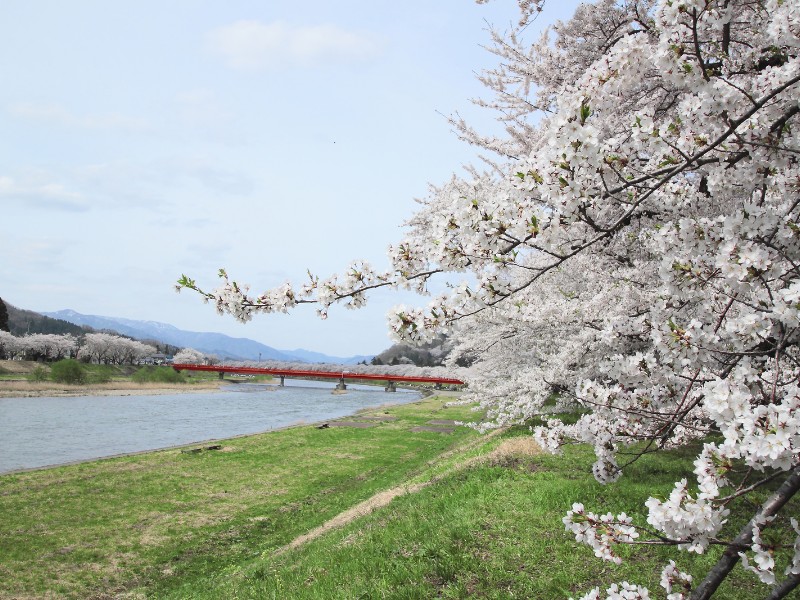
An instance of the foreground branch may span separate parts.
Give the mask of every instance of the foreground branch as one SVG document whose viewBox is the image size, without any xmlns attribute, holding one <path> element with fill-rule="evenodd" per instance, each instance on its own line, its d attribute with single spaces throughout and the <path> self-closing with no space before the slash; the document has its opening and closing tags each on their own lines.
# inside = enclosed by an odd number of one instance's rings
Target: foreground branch
<svg viewBox="0 0 800 600">
<path fill-rule="evenodd" d="M 704 600 L 711 597 L 739 560 L 739 552 L 751 545 L 753 534 L 753 529 L 770 517 L 778 513 L 781 508 L 800 490 L 800 466 L 796 466 L 790 475 L 772 496 L 762 504 L 758 512 L 740 532 L 738 536 L 729 544 L 722 556 L 706 577 L 694 591 L 691 597 L 692 600 Z M 770 597 L 775 599 L 785 597 L 774 592 Z M 787 593 L 793 588 L 788 588 Z"/>
</svg>

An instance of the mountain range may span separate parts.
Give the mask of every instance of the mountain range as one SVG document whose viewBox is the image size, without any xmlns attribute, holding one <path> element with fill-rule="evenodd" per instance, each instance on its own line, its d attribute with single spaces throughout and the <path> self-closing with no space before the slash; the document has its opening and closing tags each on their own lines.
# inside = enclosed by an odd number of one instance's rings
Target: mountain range
<svg viewBox="0 0 800 600">
<path fill-rule="evenodd" d="M 373 357 L 369 355 L 338 357 L 302 349 L 290 350 L 279 350 L 248 338 L 236 338 L 218 333 L 185 331 L 168 324 L 152 321 L 144 321 L 96 315 L 85 315 L 69 309 L 53 312 L 40 312 L 45 316 L 82 326 L 87 326 L 97 330 L 107 330 L 138 339 L 147 340 L 155 340 L 182 348 L 192 348 L 206 354 L 213 354 L 220 358 L 239 360 L 273 360 L 303 362 L 322 362 L 338 364 L 354 364 L 364 361 L 369 362 Z"/>
</svg>

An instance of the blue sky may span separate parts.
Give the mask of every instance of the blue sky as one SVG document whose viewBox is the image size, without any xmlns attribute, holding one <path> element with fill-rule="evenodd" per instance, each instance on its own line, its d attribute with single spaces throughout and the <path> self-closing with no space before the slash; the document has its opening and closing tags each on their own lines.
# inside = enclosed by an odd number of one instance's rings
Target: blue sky
<svg viewBox="0 0 800 600">
<path fill-rule="evenodd" d="M 386 245 L 403 237 L 401 227 L 431 183 L 443 182 L 475 158 L 475 150 L 458 141 L 443 116 L 458 111 L 487 130 L 495 126 L 491 116 L 473 107 L 468 99 L 485 95 L 474 74 L 493 64 L 493 57 L 479 46 L 488 42 L 486 21 L 502 28 L 518 17 L 514 1 L 498 0 L 482 6 L 466 0 L 386 2 L 343 0 L 336 2 L 149 0 L 110 2 L 103 0 L 4 2 L 0 12 L 0 226 L 0 297 L 17 307 L 45 312 L 70 308 L 82 313 L 166 322 L 187 330 L 219 332 L 253 339 L 281 349 L 304 348 L 341 356 L 376 353 L 389 346 L 384 315 L 392 304 L 414 302 L 414 297 L 378 292 L 370 306 L 357 312 L 334 308 L 323 322 L 307 306 L 289 315 L 263 316 L 246 325 L 218 315 L 192 293 L 175 294 L 172 284 L 184 272 L 211 289 L 219 266 L 257 290 L 304 278 L 307 267 L 323 278 L 361 257 L 384 269 Z M 556 19 L 569 18 L 577 2 L 549 2 L 530 34 Z"/>
</svg>

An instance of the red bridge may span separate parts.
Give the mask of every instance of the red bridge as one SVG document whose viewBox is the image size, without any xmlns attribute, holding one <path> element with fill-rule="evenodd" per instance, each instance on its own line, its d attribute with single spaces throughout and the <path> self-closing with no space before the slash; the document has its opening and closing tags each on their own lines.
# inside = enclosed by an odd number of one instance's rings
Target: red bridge
<svg viewBox="0 0 800 600">
<path fill-rule="evenodd" d="M 450 378 L 364 373 L 357 373 L 344 370 L 336 372 L 293 369 L 282 369 L 220 365 L 175 364 L 171 366 L 177 371 L 185 370 L 192 371 L 217 372 L 221 379 L 225 373 L 234 373 L 246 375 L 272 375 L 280 378 L 280 385 L 283 386 L 286 377 L 295 378 L 313 378 L 334 379 L 338 380 L 336 389 L 346 390 L 345 379 L 349 380 L 376 381 L 387 381 L 385 390 L 389 392 L 395 392 L 397 382 L 420 383 L 432 383 L 438 390 L 443 385 L 461 385 L 465 383 L 458 379 Z"/>
</svg>

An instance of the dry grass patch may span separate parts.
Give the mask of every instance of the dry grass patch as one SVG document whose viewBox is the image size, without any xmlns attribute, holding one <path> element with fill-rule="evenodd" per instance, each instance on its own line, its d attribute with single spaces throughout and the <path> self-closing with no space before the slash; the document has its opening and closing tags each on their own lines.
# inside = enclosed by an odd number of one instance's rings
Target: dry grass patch
<svg viewBox="0 0 800 600">
<path fill-rule="evenodd" d="M 231 518 L 235 510 L 223 510 L 231 507 L 220 507 L 220 509 L 213 513 L 195 511 L 187 512 L 152 513 L 135 525 L 133 529 L 142 530 L 138 542 L 143 546 L 161 546 L 173 537 L 172 529 L 190 530 L 213 525 Z M 202 510 L 208 510 L 209 506 L 205 506 Z"/>
<path fill-rule="evenodd" d="M 541 447 L 535 442 L 531 436 L 522 436 L 504 440 L 501 444 L 486 456 L 485 460 L 489 465 L 515 469 L 522 468 L 534 473 L 538 468 L 536 462 L 530 459 L 542 453 Z"/>
<path fill-rule="evenodd" d="M 331 454 L 332 458 L 343 460 L 363 460 L 365 457 L 362 455 L 353 454 L 349 453 L 336 453 Z"/>
<path fill-rule="evenodd" d="M 0 361 L 0 372 L 11 374 L 20 374 L 25 375 L 34 371 L 37 366 L 44 366 L 45 370 L 50 368 L 34 361 L 1 360 Z"/>
<path fill-rule="evenodd" d="M 488 457 L 491 460 L 500 460 L 506 458 L 519 458 L 536 456 L 542 453 L 542 449 L 534 440 L 532 436 L 521 436 L 504 440 L 501 444 L 490 453 Z"/>
</svg>

